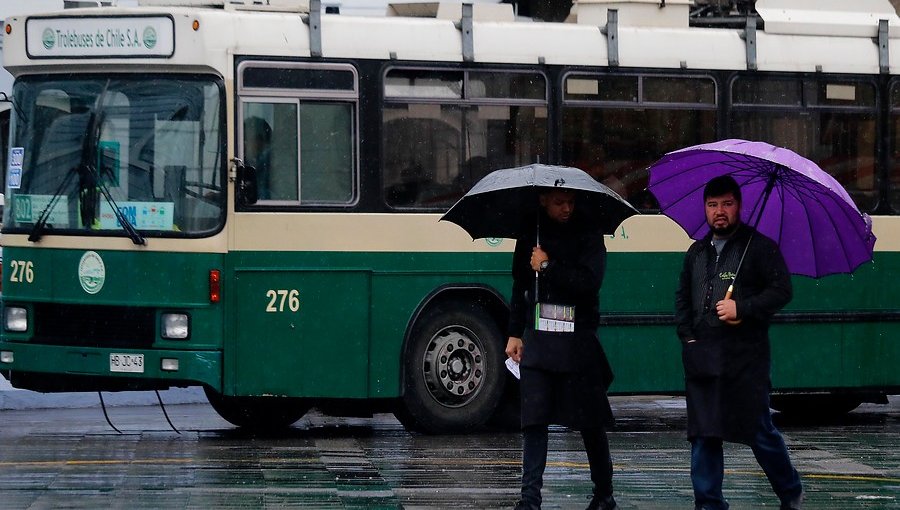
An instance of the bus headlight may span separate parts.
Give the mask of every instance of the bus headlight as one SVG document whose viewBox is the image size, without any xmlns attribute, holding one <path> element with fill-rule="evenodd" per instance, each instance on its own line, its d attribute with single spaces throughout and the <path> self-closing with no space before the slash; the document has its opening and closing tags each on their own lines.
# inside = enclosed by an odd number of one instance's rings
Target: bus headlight
<svg viewBox="0 0 900 510">
<path fill-rule="evenodd" d="M 5 308 L 5 328 L 7 331 L 20 332 L 26 332 L 28 327 L 27 309 L 20 307 L 13 307 L 9 306 Z"/>
<path fill-rule="evenodd" d="M 189 318 L 187 314 L 179 313 L 165 313 L 161 315 L 162 322 L 161 337 L 168 339 L 187 339 L 190 333 Z"/>
</svg>

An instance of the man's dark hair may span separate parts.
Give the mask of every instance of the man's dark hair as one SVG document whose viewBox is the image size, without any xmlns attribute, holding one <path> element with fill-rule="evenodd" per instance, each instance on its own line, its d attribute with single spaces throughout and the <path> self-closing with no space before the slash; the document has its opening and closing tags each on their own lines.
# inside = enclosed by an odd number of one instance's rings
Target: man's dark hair
<svg viewBox="0 0 900 510">
<path fill-rule="evenodd" d="M 262 118 L 256 116 L 246 117 L 244 121 L 245 140 L 251 136 L 265 143 L 270 143 L 272 135 L 272 130 L 269 124 Z"/>
<path fill-rule="evenodd" d="M 705 186 L 703 195 L 704 201 L 710 197 L 716 197 L 731 193 L 739 203 L 741 200 L 741 192 L 738 184 L 732 176 L 728 175 L 723 175 L 711 179 Z"/>
</svg>

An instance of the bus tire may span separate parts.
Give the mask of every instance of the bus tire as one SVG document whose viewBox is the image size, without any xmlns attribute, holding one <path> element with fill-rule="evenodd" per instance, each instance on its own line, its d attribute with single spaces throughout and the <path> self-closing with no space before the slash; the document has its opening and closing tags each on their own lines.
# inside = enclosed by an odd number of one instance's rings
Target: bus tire
<svg viewBox="0 0 900 510">
<path fill-rule="evenodd" d="M 482 307 L 470 303 L 452 302 L 433 307 L 414 323 L 404 357 L 404 384 L 401 409 L 397 414 L 398 419 L 409 429 L 435 434 L 467 432 L 483 426 L 494 413 L 503 395 L 506 381 L 505 358 L 505 343 L 498 325 Z"/>
<path fill-rule="evenodd" d="M 225 396 L 208 387 L 204 387 L 207 398 L 214 410 L 225 420 L 238 427 L 259 431 L 275 431 L 288 428 L 308 411 L 310 406 L 306 404 L 300 399 L 280 397 L 243 397 Z"/>
<path fill-rule="evenodd" d="M 506 388 L 499 404 L 494 414 L 487 423 L 487 427 L 494 430 L 512 432 L 521 430 L 521 406 L 520 387 L 519 380 L 514 377 L 511 373 L 506 373 Z"/>
<path fill-rule="evenodd" d="M 849 413 L 859 406 L 863 401 L 859 396 L 835 394 L 788 394 L 786 395 L 772 395 L 770 399 L 770 406 L 787 417 L 805 420 L 825 420 L 838 418 Z"/>
</svg>

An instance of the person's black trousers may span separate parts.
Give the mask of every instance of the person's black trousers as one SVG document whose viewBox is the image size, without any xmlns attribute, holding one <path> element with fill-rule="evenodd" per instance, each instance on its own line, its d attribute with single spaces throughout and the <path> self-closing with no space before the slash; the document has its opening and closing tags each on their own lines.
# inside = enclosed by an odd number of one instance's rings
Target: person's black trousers
<svg viewBox="0 0 900 510">
<path fill-rule="evenodd" d="M 540 507 L 542 499 L 541 494 L 543 483 L 543 475 L 546 465 L 548 441 L 548 429 L 546 425 L 532 425 L 523 428 L 523 460 L 522 493 L 521 502 L 528 506 Z M 608 440 L 605 430 L 601 427 L 592 427 L 581 430 L 581 434 L 583 439 L 589 463 L 594 496 L 605 498 L 612 495 L 613 491 L 612 481 L 613 469 Z"/>
</svg>

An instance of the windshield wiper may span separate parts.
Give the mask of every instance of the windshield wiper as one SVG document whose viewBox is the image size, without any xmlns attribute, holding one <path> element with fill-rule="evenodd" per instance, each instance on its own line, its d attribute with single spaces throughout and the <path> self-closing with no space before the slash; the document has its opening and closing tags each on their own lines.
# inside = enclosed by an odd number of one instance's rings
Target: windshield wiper
<svg viewBox="0 0 900 510">
<path fill-rule="evenodd" d="M 85 171 L 89 161 L 90 148 L 93 143 L 95 129 L 99 138 L 99 130 L 96 130 L 97 120 L 97 111 L 102 104 L 109 82 L 108 80 L 94 106 L 91 110 L 85 130 L 85 136 L 82 147 L 81 162 L 76 166 L 70 169 L 44 209 L 33 227 L 28 239 L 31 242 L 36 242 L 41 239 L 47 221 L 52 211 L 58 202 L 60 197 L 76 173 L 79 175 L 79 186 L 81 190 L 82 208 L 82 221 L 85 226 L 90 226 L 84 220 L 85 199 L 88 198 L 84 192 Z M 91 201 L 91 207 L 96 207 L 95 201 Z"/>
<path fill-rule="evenodd" d="M 68 186 L 79 167 L 73 167 L 68 172 L 60 185 L 55 192 L 35 223 L 29 235 L 28 241 L 33 242 L 39 241 L 42 237 L 44 228 L 52 210 L 57 204 L 64 189 Z"/>
<path fill-rule="evenodd" d="M 82 174 L 83 182 L 89 182 L 94 181 L 94 185 L 99 189 L 109 205 L 111 206 L 118 221 L 129 237 L 135 245 L 146 245 L 145 239 L 136 229 L 122 212 L 115 201 L 112 197 L 108 187 L 97 170 L 95 166 L 89 164 L 84 166 L 85 171 L 89 177 Z M 92 188 L 81 187 L 82 192 L 86 191 L 90 193 L 94 192 Z M 93 217 L 90 222 L 93 223 Z"/>
<path fill-rule="evenodd" d="M 146 241 L 125 216 L 111 195 L 109 189 L 95 165 L 91 163 L 91 159 L 99 159 L 98 150 L 105 115 L 104 106 L 104 100 L 111 80 L 107 80 L 89 119 L 82 151 L 82 162 L 79 169 L 80 177 L 79 186 L 82 197 L 81 214 L 83 225 L 92 225 L 96 216 L 96 188 L 100 190 L 107 202 L 112 208 L 115 216 L 120 224 L 135 245 L 145 245 Z"/>
<path fill-rule="evenodd" d="M 134 244 L 139 245 L 145 245 L 146 241 L 124 215 L 111 195 L 108 186 L 104 183 L 101 175 L 91 160 L 100 158 L 97 154 L 104 120 L 103 102 L 111 80 L 107 80 L 94 106 L 91 110 L 85 131 L 80 164 L 70 170 L 44 210 L 29 235 L 29 241 L 35 242 L 41 238 L 47 220 L 53 208 L 57 203 L 62 192 L 77 172 L 79 176 L 79 183 L 80 215 L 82 223 L 86 228 L 91 228 L 96 217 L 96 194 L 98 189 L 112 208 L 116 218 Z"/>
</svg>

